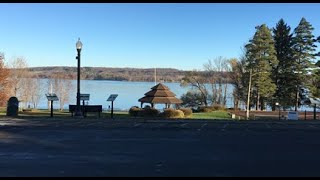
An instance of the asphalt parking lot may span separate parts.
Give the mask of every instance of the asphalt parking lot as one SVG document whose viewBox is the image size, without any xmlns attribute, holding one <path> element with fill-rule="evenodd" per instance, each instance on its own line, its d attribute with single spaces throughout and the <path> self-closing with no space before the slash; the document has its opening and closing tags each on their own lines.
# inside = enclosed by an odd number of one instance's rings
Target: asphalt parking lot
<svg viewBox="0 0 320 180">
<path fill-rule="evenodd" d="M 43 176 L 47 177 L 54 176 L 116 176 L 143 177 L 147 176 L 158 177 L 220 176 L 304 176 L 320 176 L 318 165 L 320 161 L 320 121 L 298 121 L 294 122 L 284 121 L 210 121 L 192 120 L 188 121 L 160 120 L 138 120 L 128 121 L 105 119 L 80 119 L 57 120 L 41 119 L 33 120 L 0 118 L 0 176 Z"/>
</svg>

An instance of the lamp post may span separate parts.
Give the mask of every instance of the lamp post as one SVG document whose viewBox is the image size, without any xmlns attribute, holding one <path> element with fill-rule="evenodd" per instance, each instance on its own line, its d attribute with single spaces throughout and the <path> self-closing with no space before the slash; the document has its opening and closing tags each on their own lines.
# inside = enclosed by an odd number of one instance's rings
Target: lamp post
<svg viewBox="0 0 320 180">
<path fill-rule="evenodd" d="M 83 117 L 83 114 L 81 110 L 80 103 L 80 55 L 82 47 L 82 42 L 81 44 L 80 38 L 79 38 L 76 44 L 77 54 L 77 55 L 76 59 L 78 60 L 77 75 L 77 99 L 75 115 L 73 116 L 78 117 Z"/>
<path fill-rule="evenodd" d="M 278 107 L 279 111 L 279 121 L 280 119 L 280 115 L 281 117 L 280 112 L 281 108 L 280 110 L 280 104 L 277 102 L 274 104 Z"/>
</svg>

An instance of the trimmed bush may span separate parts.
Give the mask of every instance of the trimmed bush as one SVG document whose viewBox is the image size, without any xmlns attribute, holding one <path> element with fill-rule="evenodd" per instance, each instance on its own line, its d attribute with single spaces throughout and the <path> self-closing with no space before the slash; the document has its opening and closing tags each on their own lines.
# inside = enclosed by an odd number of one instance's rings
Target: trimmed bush
<svg viewBox="0 0 320 180">
<path fill-rule="evenodd" d="M 169 109 L 165 109 L 164 112 L 161 113 L 161 116 L 165 118 L 183 118 L 184 116 L 184 115 L 183 111 L 179 110 L 171 109 L 173 108 L 167 108 Z"/>
<path fill-rule="evenodd" d="M 191 117 L 192 115 L 192 109 L 190 108 L 182 108 L 178 109 L 181 110 L 184 114 L 185 117 Z"/>
<path fill-rule="evenodd" d="M 174 118 L 184 118 L 184 116 L 185 116 L 183 111 L 179 110 L 175 110 L 174 113 Z"/>
<path fill-rule="evenodd" d="M 155 117 L 159 115 L 160 113 L 160 111 L 156 109 L 152 108 L 145 108 L 147 109 L 142 109 L 138 115 L 140 116 L 147 117 Z"/>
<path fill-rule="evenodd" d="M 135 117 L 139 116 L 139 113 L 141 110 L 142 109 L 136 106 L 134 106 L 130 108 L 129 111 L 129 115 Z"/>
<path fill-rule="evenodd" d="M 167 108 L 169 109 L 165 109 L 161 114 L 162 117 L 167 118 L 173 118 L 174 116 L 174 112 L 175 110 L 171 108 Z"/>
</svg>

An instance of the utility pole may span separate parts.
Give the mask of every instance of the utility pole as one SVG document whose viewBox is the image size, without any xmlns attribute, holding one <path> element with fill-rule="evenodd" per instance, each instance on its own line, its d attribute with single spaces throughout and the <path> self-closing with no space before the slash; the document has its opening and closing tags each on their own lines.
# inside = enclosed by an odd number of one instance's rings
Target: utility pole
<svg viewBox="0 0 320 180">
<path fill-rule="evenodd" d="M 250 106 L 249 108 L 250 104 L 250 98 L 251 84 L 252 73 L 252 69 L 250 69 L 249 74 L 249 84 L 248 88 L 247 101 L 246 116 L 246 120 L 249 120 L 249 112 Z"/>
<path fill-rule="evenodd" d="M 155 67 L 155 72 L 154 76 L 155 84 L 156 86 L 156 69 Z"/>
</svg>

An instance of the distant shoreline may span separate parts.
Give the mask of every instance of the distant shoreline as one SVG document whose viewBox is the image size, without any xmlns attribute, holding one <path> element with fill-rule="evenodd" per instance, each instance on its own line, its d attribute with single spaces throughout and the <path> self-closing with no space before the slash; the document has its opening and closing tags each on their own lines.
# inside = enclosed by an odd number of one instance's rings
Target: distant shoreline
<svg viewBox="0 0 320 180">
<path fill-rule="evenodd" d="M 180 70 L 172 68 L 156 68 L 156 72 L 154 68 L 122 68 L 100 67 L 81 67 L 81 79 L 86 80 L 103 80 L 116 81 L 139 82 L 155 82 L 155 76 L 156 78 L 156 82 L 167 82 L 180 83 L 185 75 L 188 71 Z M 31 78 L 54 78 L 54 76 L 59 75 L 63 78 L 68 79 L 77 79 L 77 67 L 59 66 L 48 66 L 44 67 L 33 67 L 27 68 L 30 73 L 31 71 Z"/>
</svg>

